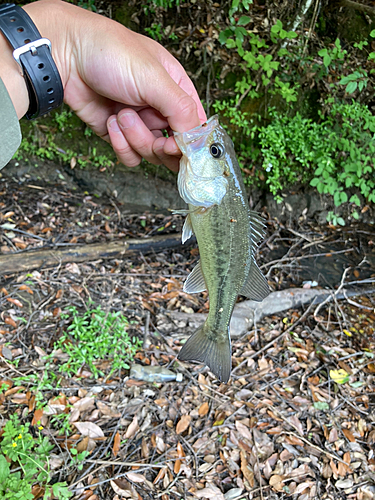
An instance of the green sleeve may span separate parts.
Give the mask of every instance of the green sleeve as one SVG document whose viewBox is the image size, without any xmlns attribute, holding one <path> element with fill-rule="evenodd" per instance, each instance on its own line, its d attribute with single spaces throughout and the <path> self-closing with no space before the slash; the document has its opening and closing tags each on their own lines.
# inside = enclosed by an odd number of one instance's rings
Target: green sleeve
<svg viewBox="0 0 375 500">
<path fill-rule="evenodd" d="M 5 86 L 0 78 L 0 170 L 7 164 L 17 150 L 20 145 L 22 137 L 18 118 L 15 109 Z"/>
</svg>

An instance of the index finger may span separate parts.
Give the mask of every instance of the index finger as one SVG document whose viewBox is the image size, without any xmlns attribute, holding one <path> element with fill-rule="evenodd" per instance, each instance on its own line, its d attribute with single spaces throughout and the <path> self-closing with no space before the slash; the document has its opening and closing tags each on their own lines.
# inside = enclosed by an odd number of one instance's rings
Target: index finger
<svg viewBox="0 0 375 500">
<path fill-rule="evenodd" d="M 143 98 L 148 104 L 159 111 L 167 120 L 172 130 L 179 132 L 187 131 L 199 125 L 207 119 L 204 110 L 197 93 L 191 81 L 186 77 L 182 76 L 180 80 L 181 86 L 176 83 L 163 67 L 161 67 L 159 73 L 152 83 L 153 84 L 148 86 Z"/>
</svg>

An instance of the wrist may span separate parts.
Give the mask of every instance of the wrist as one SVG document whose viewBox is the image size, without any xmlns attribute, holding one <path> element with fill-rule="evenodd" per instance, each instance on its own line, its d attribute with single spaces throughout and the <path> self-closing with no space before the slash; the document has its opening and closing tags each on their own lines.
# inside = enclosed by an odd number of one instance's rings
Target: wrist
<svg viewBox="0 0 375 500">
<path fill-rule="evenodd" d="M 0 67 L 0 76 L 9 94 L 19 119 L 21 119 L 26 113 L 29 107 L 29 97 L 26 83 L 23 76 L 21 75 L 19 67 L 13 57 L 13 50 L 0 30 L 0 52 L 1 56 Z"/>
</svg>

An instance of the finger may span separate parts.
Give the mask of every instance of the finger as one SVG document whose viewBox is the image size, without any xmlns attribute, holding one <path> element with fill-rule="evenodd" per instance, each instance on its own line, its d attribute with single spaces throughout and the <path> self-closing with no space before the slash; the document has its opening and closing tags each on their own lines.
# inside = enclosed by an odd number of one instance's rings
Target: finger
<svg viewBox="0 0 375 500">
<path fill-rule="evenodd" d="M 129 167 L 134 167 L 140 164 L 142 157 L 136 152 L 132 148 L 124 136 L 118 124 L 116 115 L 113 115 L 108 118 L 107 123 L 107 127 L 110 140 L 112 146 L 120 162 Z"/>
<path fill-rule="evenodd" d="M 179 82 L 177 82 L 182 89 L 189 95 L 193 98 L 197 105 L 197 110 L 200 121 L 200 123 L 204 123 L 207 119 L 206 113 L 200 99 L 194 86 L 192 82 L 185 72 L 184 73 Z"/>
<path fill-rule="evenodd" d="M 181 152 L 177 145 L 177 144 L 173 136 L 170 136 L 166 141 L 164 147 L 164 153 L 168 155 L 177 156 L 181 156 Z"/>
<path fill-rule="evenodd" d="M 168 121 L 156 110 L 152 108 L 148 107 L 138 111 L 138 114 L 147 127 L 151 130 L 159 129 L 160 130 L 167 129 L 168 125 Z"/>
<path fill-rule="evenodd" d="M 120 128 L 129 146 L 140 156 L 144 158 L 151 163 L 158 165 L 160 164 L 160 159 L 153 153 L 153 145 L 155 140 L 155 136 L 145 124 L 137 113 L 130 109 L 125 109 L 118 114 L 117 119 Z"/>
<path fill-rule="evenodd" d="M 178 172 L 179 168 L 179 158 L 171 156 L 165 153 L 164 149 L 164 145 L 167 139 L 163 137 L 155 140 L 153 150 L 155 154 L 159 159 L 161 163 L 174 172 Z"/>
<path fill-rule="evenodd" d="M 145 86 L 144 90 L 143 99 L 151 106 L 159 111 L 168 121 L 169 125 L 174 131 L 183 132 L 191 129 L 201 124 L 198 112 L 198 103 L 188 94 L 174 81 L 163 67 L 159 67 L 158 75 L 153 80 L 153 84 Z"/>
</svg>

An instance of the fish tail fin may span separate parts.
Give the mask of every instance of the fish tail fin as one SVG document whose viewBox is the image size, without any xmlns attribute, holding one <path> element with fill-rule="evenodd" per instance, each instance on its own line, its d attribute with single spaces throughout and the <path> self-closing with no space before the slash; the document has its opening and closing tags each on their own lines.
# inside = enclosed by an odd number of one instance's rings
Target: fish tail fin
<svg viewBox="0 0 375 500">
<path fill-rule="evenodd" d="M 189 361 L 194 360 L 200 362 L 205 363 L 210 369 L 222 382 L 227 383 L 230 377 L 231 369 L 231 349 L 229 329 L 225 333 L 217 335 L 217 333 L 213 334 L 205 324 L 190 337 L 179 352 L 178 359 L 182 361 Z"/>
</svg>

